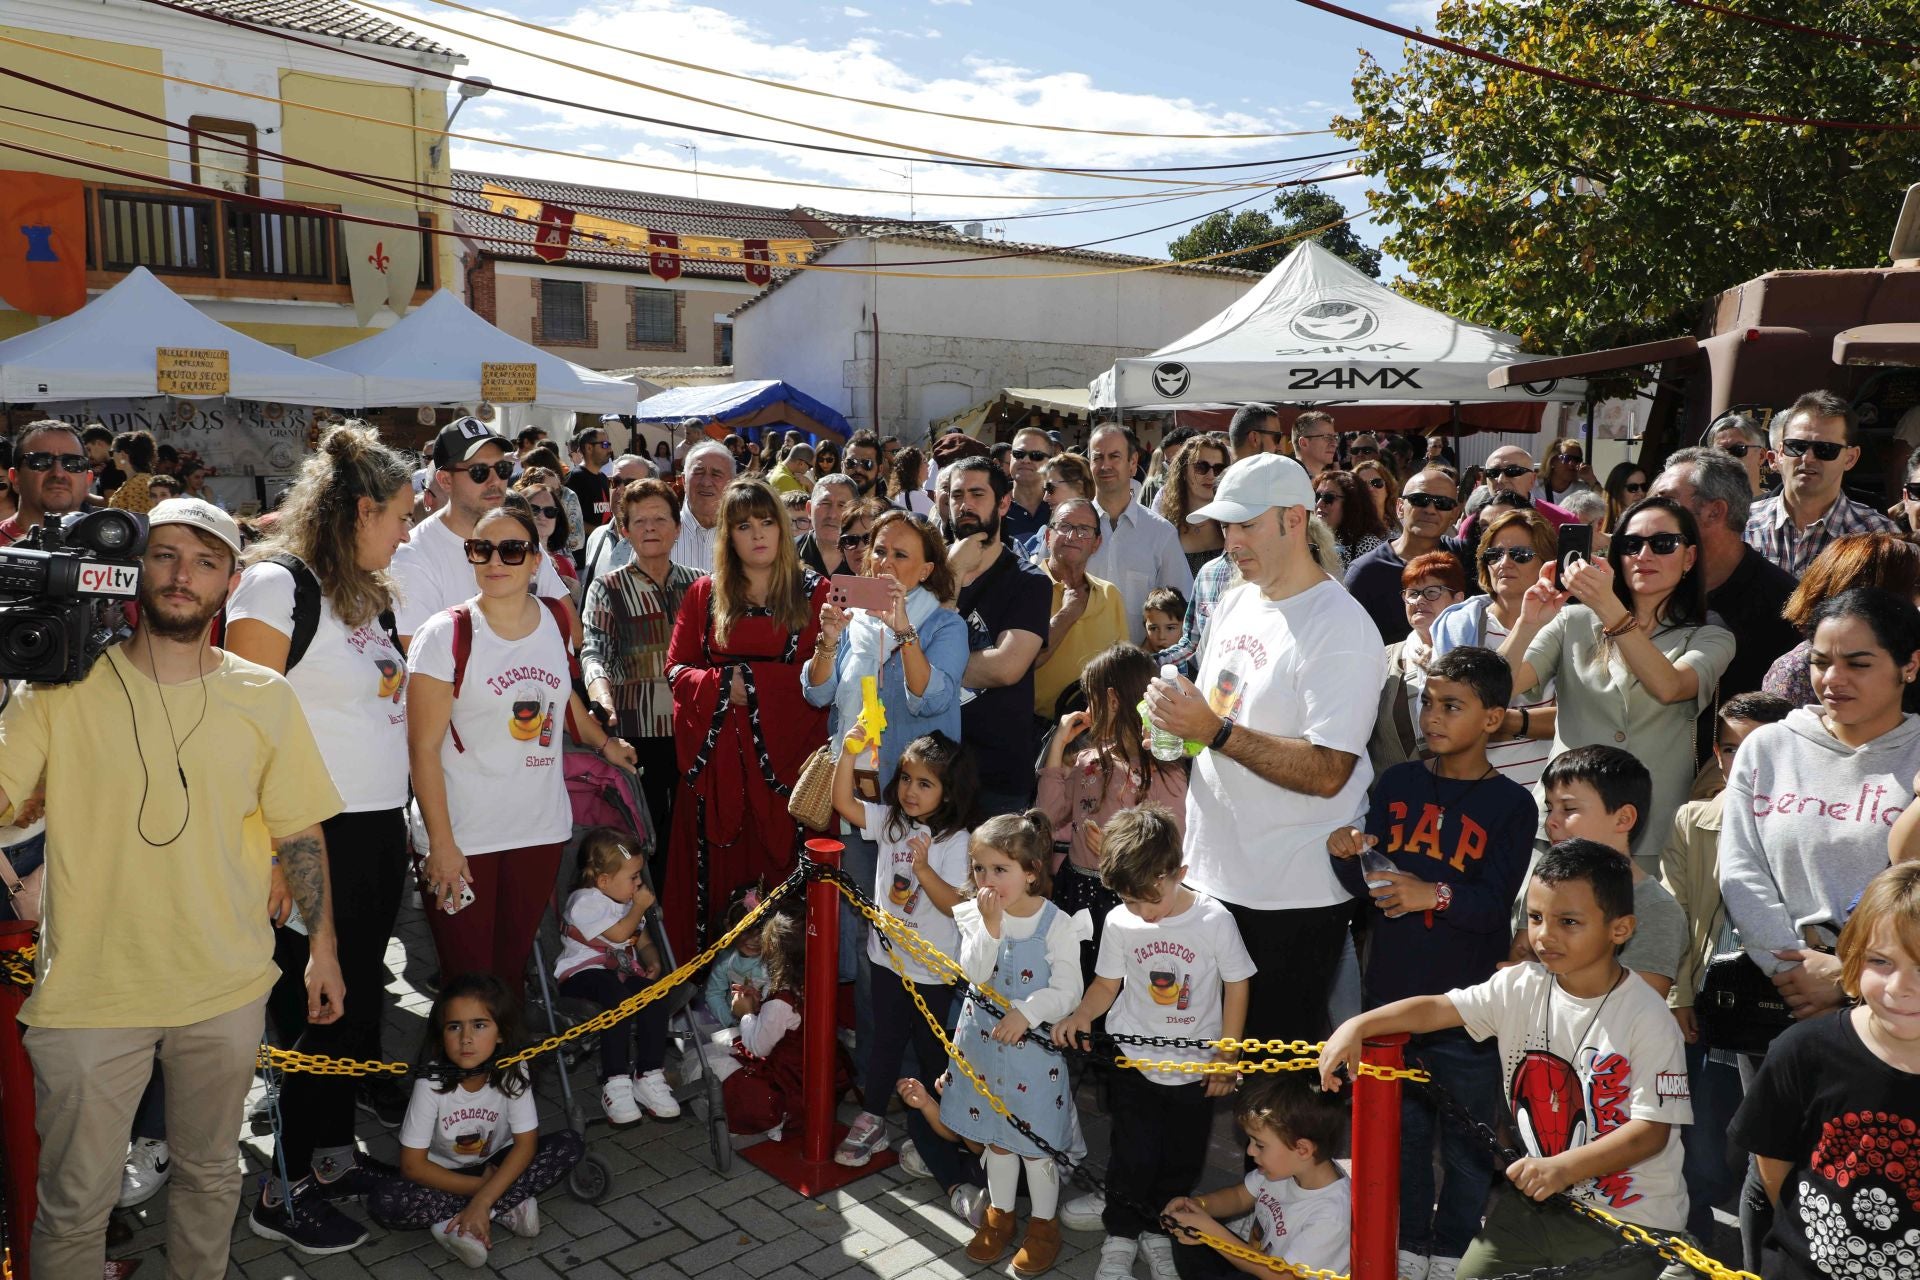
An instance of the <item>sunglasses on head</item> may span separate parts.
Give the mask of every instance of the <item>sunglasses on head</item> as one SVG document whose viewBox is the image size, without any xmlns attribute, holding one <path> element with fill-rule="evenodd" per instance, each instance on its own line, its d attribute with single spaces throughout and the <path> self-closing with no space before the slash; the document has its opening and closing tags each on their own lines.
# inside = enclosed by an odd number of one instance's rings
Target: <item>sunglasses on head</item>
<svg viewBox="0 0 1920 1280">
<path fill-rule="evenodd" d="M 1809 440 L 1798 438 L 1787 438 L 1782 443 L 1782 452 L 1793 458 L 1803 457 L 1810 452 L 1820 461 L 1829 462 L 1836 460 L 1847 446 L 1838 442 Z"/>
<path fill-rule="evenodd" d="M 1498 477 L 1511 479 L 1534 473 L 1535 467 L 1511 464 L 1503 467 L 1488 468 L 1485 473 L 1489 478 Z"/>
<path fill-rule="evenodd" d="M 497 554 L 502 564 L 510 566 L 522 565 L 536 544 L 524 539 L 512 539 L 495 542 L 490 539 L 466 539 L 464 545 L 467 561 L 475 565 L 484 565 Z"/>
<path fill-rule="evenodd" d="M 1443 512 L 1449 512 L 1457 508 L 1458 502 L 1456 498 L 1444 495 L 1423 493 L 1403 494 L 1403 501 L 1416 508 L 1425 509 L 1430 508 Z"/>
<path fill-rule="evenodd" d="M 1194 459 L 1190 464 L 1193 471 L 1200 475 L 1205 476 L 1223 474 L 1230 464 L 1226 463 L 1215 463 L 1202 459 Z"/>
<path fill-rule="evenodd" d="M 491 464 L 477 463 L 467 465 L 462 468 L 474 484 L 485 484 L 490 475 L 503 480 L 510 479 L 514 471 L 513 463 L 505 458 Z"/>
<path fill-rule="evenodd" d="M 83 473 L 89 470 L 90 465 L 86 456 L 80 453 L 56 454 L 45 451 L 26 452 L 18 461 L 29 471 L 44 472 L 51 470 L 57 462 L 61 469 L 71 474 Z"/>
<path fill-rule="evenodd" d="M 1480 559 L 1482 564 L 1490 567 L 1499 563 L 1504 559 L 1511 559 L 1515 564 L 1526 565 L 1538 558 L 1538 552 L 1531 548 L 1519 547 L 1491 548 L 1481 553 Z"/>
<path fill-rule="evenodd" d="M 1643 550 L 1651 549 L 1655 555 L 1665 556 L 1673 554 L 1688 543 L 1686 538 L 1680 533 L 1664 532 L 1650 535 L 1628 534 L 1615 535 L 1612 546 L 1617 547 L 1623 558 L 1630 558 L 1641 554 Z"/>
<path fill-rule="evenodd" d="M 1053 455 L 1045 450 L 1033 450 L 1011 449 L 1009 456 L 1012 460 L 1022 461 L 1044 462 L 1050 459 Z"/>
</svg>

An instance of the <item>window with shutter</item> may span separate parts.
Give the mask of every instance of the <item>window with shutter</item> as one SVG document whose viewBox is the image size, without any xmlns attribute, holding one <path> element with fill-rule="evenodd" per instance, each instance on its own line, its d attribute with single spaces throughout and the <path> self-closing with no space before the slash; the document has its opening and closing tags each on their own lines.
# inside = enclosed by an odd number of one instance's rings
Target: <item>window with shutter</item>
<svg viewBox="0 0 1920 1280">
<path fill-rule="evenodd" d="M 539 282 L 541 294 L 540 321 L 541 340 L 560 342 L 584 342 L 588 340 L 586 285 L 581 281 L 544 279 Z"/>
</svg>

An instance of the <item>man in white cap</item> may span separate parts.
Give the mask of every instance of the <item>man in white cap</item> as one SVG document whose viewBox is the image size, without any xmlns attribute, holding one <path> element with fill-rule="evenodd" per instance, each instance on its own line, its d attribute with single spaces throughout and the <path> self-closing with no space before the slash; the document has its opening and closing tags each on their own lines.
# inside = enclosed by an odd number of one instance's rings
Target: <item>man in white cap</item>
<svg viewBox="0 0 1920 1280">
<path fill-rule="evenodd" d="M 1258 455 L 1237 461 L 1227 471 L 1212 502 L 1190 514 L 1189 520 L 1217 519 L 1243 582 L 1223 595 L 1208 624 L 1199 662 L 1199 683 L 1154 681 L 1148 691 L 1149 717 L 1156 726 L 1206 746 L 1194 763 L 1186 810 L 1188 884 L 1229 905 L 1256 965 L 1245 1025 L 1247 1037 L 1322 1040 L 1329 1029 L 1327 1001 L 1342 955 L 1352 902 L 1331 871 L 1325 844 L 1328 832 L 1362 817 L 1372 773 L 1366 753 L 1385 670 L 1383 643 L 1365 609 L 1313 561 L 1307 530 L 1316 492 L 1301 465 L 1281 455 Z"/>
<path fill-rule="evenodd" d="M 128 641 L 106 651 L 76 683 L 19 685 L 0 719 L 0 812 L 45 776 L 48 850 L 37 984 L 21 1015 L 35 1077 L 35 1120 L 42 1151 L 32 1249 L 36 1273 L 50 1277 L 100 1276 L 133 1114 L 157 1060 L 167 1073 L 166 1116 L 173 1168 L 167 1219 L 169 1273 L 192 1280 L 223 1278 L 241 1182 L 236 1123 L 253 1076 L 268 994 L 278 977 L 268 902 L 272 856 L 277 856 L 313 944 L 306 976 L 309 1022 L 333 1023 L 344 1009 L 321 827 L 342 805 L 295 694 L 283 677 L 211 646 L 209 629 L 237 581 L 241 536 L 233 517 L 202 500 L 180 496 L 153 506 L 137 590 L 140 616 Z"/>
</svg>

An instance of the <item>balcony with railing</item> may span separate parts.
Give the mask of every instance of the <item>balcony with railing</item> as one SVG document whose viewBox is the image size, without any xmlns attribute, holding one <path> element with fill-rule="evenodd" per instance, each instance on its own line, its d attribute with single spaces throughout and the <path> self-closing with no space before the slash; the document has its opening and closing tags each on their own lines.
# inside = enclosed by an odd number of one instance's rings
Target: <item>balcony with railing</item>
<svg viewBox="0 0 1920 1280">
<path fill-rule="evenodd" d="M 142 265 L 182 290 L 238 299 L 261 298 L 350 303 L 343 225 L 323 215 L 264 210 L 242 200 L 224 200 L 124 187 L 92 186 L 87 188 L 89 284 L 109 286 L 115 277 Z M 429 236 L 422 245 L 417 291 L 434 289 L 434 240 Z M 429 216 L 419 215 L 422 226 L 432 225 Z"/>
</svg>

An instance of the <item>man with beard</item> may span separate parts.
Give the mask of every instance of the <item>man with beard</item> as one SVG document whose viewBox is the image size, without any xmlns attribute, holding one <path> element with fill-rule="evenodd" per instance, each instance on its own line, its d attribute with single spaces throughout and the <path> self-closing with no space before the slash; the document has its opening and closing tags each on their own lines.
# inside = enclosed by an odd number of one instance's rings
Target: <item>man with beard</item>
<svg viewBox="0 0 1920 1280">
<path fill-rule="evenodd" d="M 7 475 L 17 499 L 17 511 L 0 524 L 0 547 L 14 544 L 49 516 L 58 518 L 79 509 L 91 486 L 90 463 L 73 428 L 57 420 L 45 419 L 28 424 L 16 438 L 13 464 Z"/>
<path fill-rule="evenodd" d="M 394 554 L 390 571 L 399 594 L 395 620 L 402 645 L 408 644 L 418 627 L 435 614 L 473 597 L 477 589 L 473 566 L 467 561 L 465 544 L 480 516 L 503 503 L 514 466 L 507 441 L 478 419 L 463 416 L 440 430 L 431 451 L 437 479 L 448 492 L 448 504 L 418 524 Z M 572 615 L 572 601 L 549 556 L 542 555 L 534 584 L 538 595 L 559 599 Z"/>
<path fill-rule="evenodd" d="M 79 683 L 19 686 L 0 718 L 0 810 L 45 776 L 48 799 L 46 912 L 41 927 L 38 983 L 21 1014 L 35 1077 L 35 1121 L 42 1153 L 32 1251 L 38 1273 L 56 1280 L 103 1274 L 108 1216 L 114 1205 L 134 1111 L 156 1062 L 179 1087 L 167 1090 L 166 1117 L 174 1164 L 167 1223 L 170 1274 L 192 1280 L 223 1278 L 241 1182 L 236 1126 L 253 1074 L 268 995 L 278 976 L 267 904 L 275 855 L 310 935 L 306 1016 L 314 1024 L 332 1023 L 344 1010 L 321 826 L 342 805 L 294 692 L 283 677 L 209 645 L 209 628 L 238 579 L 239 529 L 232 517 L 203 501 L 183 496 L 154 506 L 138 591 L 140 618 L 130 639 L 105 653 Z"/>
<path fill-rule="evenodd" d="M 704 576 L 713 572 L 716 526 L 721 499 L 736 470 L 734 456 L 722 443 L 709 440 L 691 447 L 683 463 L 685 506 L 682 515 L 680 531 L 671 555 L 671 563 L 686 565 Z"/>
<path fill-rule="evenodd" d="M 859 497 L 865 497 L 875 492 L 876 482 L 880 477 L 880 444 L 877 436 L 871 431 L 860 431 L 849 439 L 841 469 L 855 481 Z M 880 491 L 884 496 L 884 487 Z"/>
<path fill-rule="evenodd" d="M 976 754 L 980 784 L 980 809 L 983 817 L 1025 810 L 1035 787 L 1033 668 L 1048 634 L 1053 583 L 1042 571 L 1016 557 L 1003 541 L 1000 525 L 1011 499 L 1011 480 L 987 458 L 968 458 L 951 465 L 942 476 L 946 480 L 954 540 L 947 560 L 959 586 L 956 609 L 968 625 L 970 656 L 963 677 L 962 736 Z"/>
</svg>

